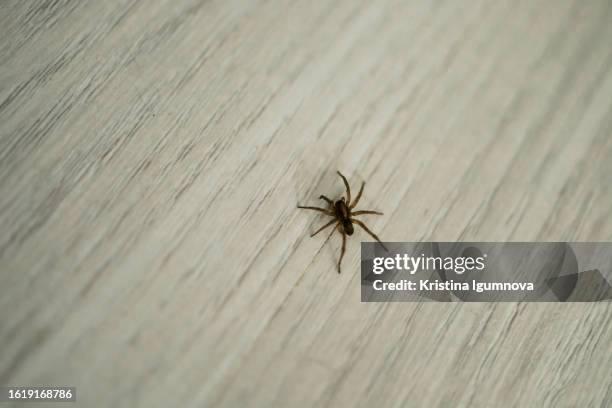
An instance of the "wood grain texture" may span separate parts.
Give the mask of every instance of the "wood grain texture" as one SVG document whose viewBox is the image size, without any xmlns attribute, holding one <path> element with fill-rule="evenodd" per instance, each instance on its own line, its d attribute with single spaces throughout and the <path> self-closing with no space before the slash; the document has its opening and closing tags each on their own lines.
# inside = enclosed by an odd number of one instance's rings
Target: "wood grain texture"
<svg viewBox="0 0 612 408">
<path fill-rule="evenodd" d="M 369 238 L 360 233 L 350 239 L 341 276 L 334 271 L 340 238 L 308 237 L 324 218 L 296 210 L 296 204 L 315 204 L 319 194 L 338 195 L 343 189 L 334 171 L 341 169 L 354 185 L 367 179 L 363 205 L 384 211 L 386 216 L 366 218 L 384 240 L 541 240 L 612 241 L 612 3 L 608 0 L 460 1 L 171 1 L 167 0 L 37 1 L 6 0 L 0 8 L 0 385 L 77 385 L 78 406 L 146 407 L 429 406 L 603 407 L 612 405 L 612 308 L 607 304 L 362 304 L 359 300 L 359 241 Z"/>
</svg>

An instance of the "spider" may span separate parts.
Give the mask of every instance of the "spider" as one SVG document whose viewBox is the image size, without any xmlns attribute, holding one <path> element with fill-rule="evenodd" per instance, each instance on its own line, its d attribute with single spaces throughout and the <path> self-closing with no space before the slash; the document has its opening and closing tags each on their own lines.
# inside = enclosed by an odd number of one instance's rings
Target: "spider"
<svg viewBox="0 0 612 408">
<path fill-rule="evenodd" d="M 377 235 L 370 230 L 362 221 L 354 218 L 355 216 L 368 214 L 383 215 L 383 213 L 378 211 L 368 210 L 353 211 L 360 199 L 364 190 L 365 182 L 363 182 L 357 195 L 353 201 L 351 201 L 351 192 L 349 184 L 347 180 L 343 174 L 338 171 L 336 172 L 341 177 L 346 189 L 346 200 L 344 196 L 334 202 L 323 194 L 318 198 L 327 202 L 329 206 L 328 209 L 316 207 L 298 205 L 297 208 L 303 209 L 307 209 L 321 212 L 334 218 L 311 235 L 313 237 L 320 232 L 332 225 L 335 224 L 335 228 L 331 232 L 328 237 L 331 236 L 336 229 L 342 234 L 342 244 L 340 256 L 337 266 L 338 273 L 341 273 L 341 263 L 345 253 L 346 243 L 346 235 L 351 236 L 354 232 L 354 228 L 353 224 L 357 224 L 362 228 L 388 251 Z"/>
</svg>

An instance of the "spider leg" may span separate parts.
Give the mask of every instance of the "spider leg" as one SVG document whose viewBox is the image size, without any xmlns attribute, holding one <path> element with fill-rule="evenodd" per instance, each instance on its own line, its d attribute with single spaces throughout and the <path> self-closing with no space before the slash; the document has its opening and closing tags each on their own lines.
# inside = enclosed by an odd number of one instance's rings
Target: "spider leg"
<svg viewBox="0 0 612 408">
<path fill-rule="evenodd" d="M 355 207 L 358 203 L 361 197 L 365 186 L 365 182 L 362 182 L 362 184 L 358 193 L 353 203 L 350 203 L 349 201 L 349 208 L 351 209 Z"/>
<path fill-rule="evenodd" d="M 308 209 L 317 211 L 322 212 L 330 216 L 334 216 L 334 214 L 329 210 L 317 207 L 305 206 L 299 206 L 298 204 L 297 208 L 304 209 Z"/>
<path fill-rule="evenodd" d="M 342 244 L 340 256 L 338 263 L 338 273 L 341 273 L 341 264 L 343 257 L 345 253 L 346 245 L 346 234 L 343 229 L 341 230 L 342 236 Z"/>
<path fill-rule="evenodd" d="M 378 241 L 385 250 L 385 251 L 389 252 L 388 250 L 376 234 L 371 231 L 362 221 L 355 219 L 351 219 L 351 221 L 355 223 L 361 227 L 371 236 L 377 241 Z"/>
<path fill-rule="evenodd" d="M 347 205 L 351 202 L 351 196 L 350 187 L 348 182 L 344 175 L 338 171 L 337 172 L 338 174 L 342 179 L 346 189 L 347 195 L 346 199 Z"/>
<path fill-rule="evenodd" d="M 335 219 L 332 219 L 332 220 L 320 228 L 315 232 L 312 235 L 311 233 L 311 237 L 313 237 L 317 234 L 333 224 L 339 222 Z"/>
<path fill-rule="evenodd" d="M 381 215 L 385 215 L 381 212 L 370 210 L 359 210 L 361 211 L 356 211 L 351 213 L 351 216 L 362 215 L 368 214 Z"/>
<path fill-rule="evenodd" d="M 325 241 L 323 242 L 325 243 L 330 239 L 332 235 L 336 230 L 336 228 L 332 228 L 332 229 L 329 234 Z M 336 227 L 340 224 L 338 222 L 335 227 Z"/>
<path fill-rule="evenodd" d="M 333 205 L 333 201 L 324 195 L 322 195 L 318 198 L 324 200 L 328 203 L 328 204 Z"/>
</svg>

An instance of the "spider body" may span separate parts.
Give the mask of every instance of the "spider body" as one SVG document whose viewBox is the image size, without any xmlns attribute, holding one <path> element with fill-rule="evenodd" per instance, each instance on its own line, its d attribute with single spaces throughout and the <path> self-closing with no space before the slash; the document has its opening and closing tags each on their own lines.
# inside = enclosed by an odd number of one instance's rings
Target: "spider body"
<svg viewBox="0 0 612 408">
<path fill-rule="evenodd" d="M 339 260 L 337 265 L 338 273 L 341 273 L 341 263 L 345 252 L 346 244 L 346 236 L 351 236 L 354 232 L 354 224 L 358 225 L 378 242 L 379 242 L 386 251 L 387 249 L 378 237 L 360 220 L 353 217 L 366 214 L 383 215 L 383 213 L 370 210 L 365 210 L 355 211 L 353 210 L 358 203 L 362 195 L 365 184 L 364 181 L 354 201 L 351 201 L 351 194 L 350 187 L 346 178 L 338 171 L 337 173 L 342 179 L 346 189 L 346 196 L 334 201 L 321 194 L 319 198 L 327 202 L 328 208 L 313 207 L 307 206 L 298 206 L 298 208 L 312 210 L 320 212 L 332 217 L 333 219 L 313 233 L 312 237 L 330 226 L 334 225 L 330 235 L 336 230 L 342 234 L 342 246 Z"/>
<path fill-rule="evenodd" d="M 346 204 L 343 197 L 342 199 L 338 200 L 334 203 L 334 210 L 335 216 L 338 220 L 345 233 L 350 237 L 354 232 L 354 228 L 352 222 L 350 218 L 350 210 Z"/>
</svg>

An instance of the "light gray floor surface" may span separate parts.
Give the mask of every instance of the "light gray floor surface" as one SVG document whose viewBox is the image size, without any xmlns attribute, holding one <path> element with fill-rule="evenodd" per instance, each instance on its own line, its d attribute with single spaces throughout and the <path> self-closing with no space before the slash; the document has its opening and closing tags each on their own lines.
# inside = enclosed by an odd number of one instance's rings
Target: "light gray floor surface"
<svg viewBox="0 0 612 408">
<path fill-rule="evenodd" d="M 385 240 L 572 241 L 612 241 L 612 4 L 609 0 L 463 1 L 231 1 L 32 1 L 8 0 L 0 2 L 0 385 L 75 385 L 78 406 L 139 407 L 367 407 L 600 407 L 612 405 L 612 308 L 606 303 L 566 304 L 360 303 L 359 242 L 371 239 L 360 231 L 349 240 L 342 275 L 334 271 L 341 239 L 308 236 L 325 221 L 324 216 L 296 210 L 296 204 L 319 204 L 319 194 L 339 195 L 343 188 L 334 171 L 341 169 L 355 186 L 366 179 L 363 205 L 386 213 L 363 218 Z"/>
</svg>

